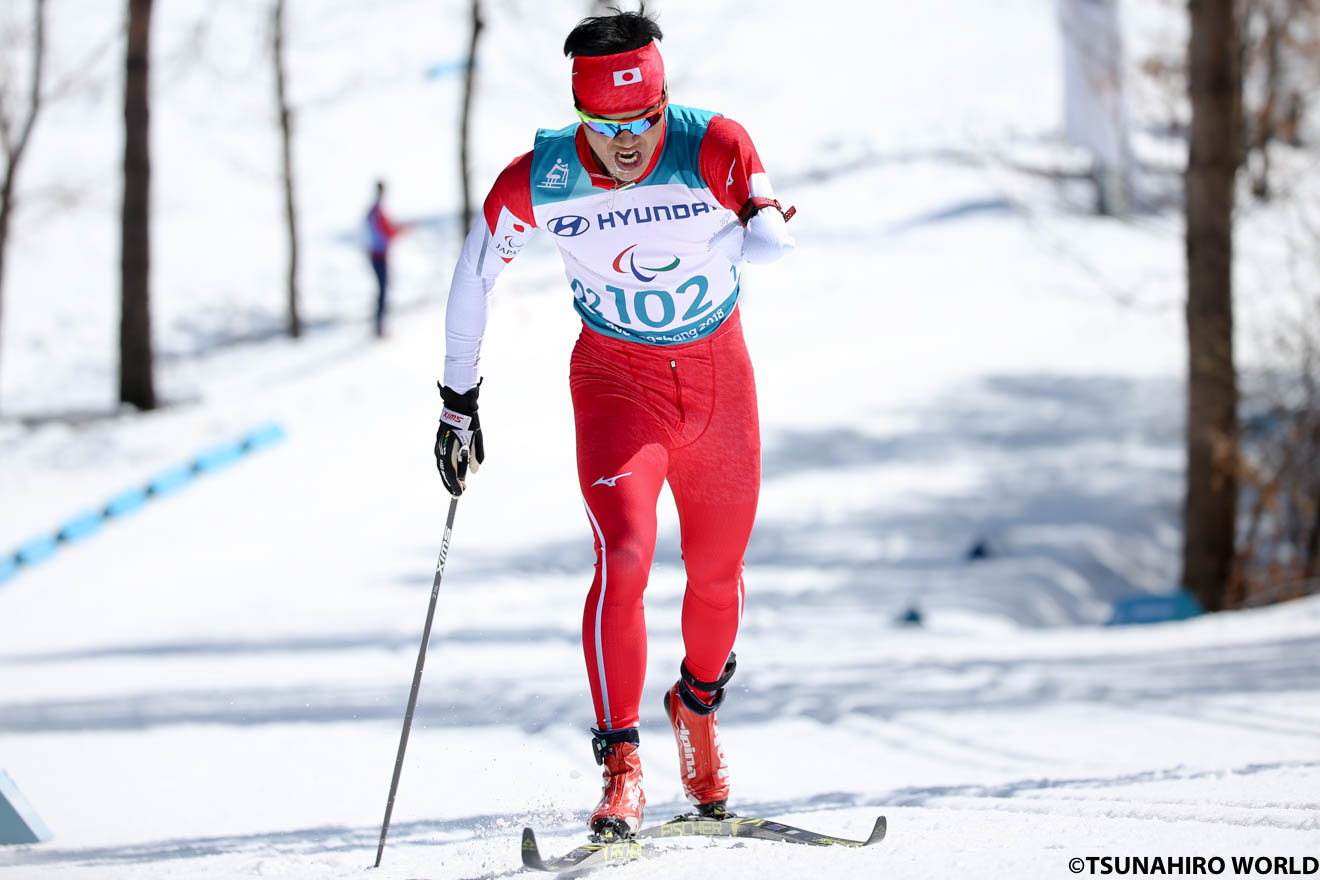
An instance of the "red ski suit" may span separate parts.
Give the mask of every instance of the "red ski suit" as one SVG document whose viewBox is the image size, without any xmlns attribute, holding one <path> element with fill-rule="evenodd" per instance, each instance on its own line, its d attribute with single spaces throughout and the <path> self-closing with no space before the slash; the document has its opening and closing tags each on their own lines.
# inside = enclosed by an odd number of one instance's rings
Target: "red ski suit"
<svg viewBox="0 0 1320 880">
<path fill-rule="evenodd" d="M 678 510 L 687 583 L 682 616 L 687 669 L 700 681 L 717 681 L 732 650 L 743 608 L 743 558 L 755 516 L 760 476 L 760 441 L 754 380 L 737 309 L 744 219 L 774 196 L 751 140 L 739 124 L 713 114 L 670 104 L 662 139 L 644 176 L 624 188 L 602 173 L 578 127 L 539 132 L 535 148 L 506 167 L 489 195 L 456 267 L 447 313 L 445 385 L 461 393 L 477 384 L 479 351 L 495 277 L 523 248 L 535 228 L 554 234 L 584 327 L 571 359 L 570 380 L 575 414 L 579 479 L 598 559 L 583 618 L 584 653 L 600 732 L 636 727 L 647 659 L 643 597 L 656 543 L 658 494 L 668 479 Z"/>
<path fill-rule="evenodd" d="M 572 356 L 570 378 L 576 423 L 579 479 L 596 542 L 596 571 L 583 615 L 583 642 L 600 731 L 636 727 L 647 656 L 643 598 L 656 542 L 658 494 L 667 478 L 679 513 L 682 551 L 687 577 L 681 624 L 688 668 L 700 681 L 717 681 L 732 650 L 743 607 L 743 556 L 753 525 L 760 483 L 760 436 L 753 374 L 736 310 L 710 338 L 665 348 L 646 347 L 602 336 L 584 328 Z"/>
</svg>

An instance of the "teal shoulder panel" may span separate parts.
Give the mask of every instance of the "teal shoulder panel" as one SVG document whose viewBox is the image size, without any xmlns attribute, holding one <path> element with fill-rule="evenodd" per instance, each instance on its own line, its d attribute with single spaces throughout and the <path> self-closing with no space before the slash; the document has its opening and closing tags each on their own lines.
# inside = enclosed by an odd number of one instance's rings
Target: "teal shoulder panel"
<svg viewBox="0 0 1320 880">
<path fill-rule="evenodd" d="M 664 149 L 656 168 L 648 175 L 641 185 L 656 185 L 678 183 L 696 189 L 706 189 L 705 182 L 701 179 L 698 162 L 701 143 L 711 119 L 719 115 L 710 111 L 670 104 L 667 111 L 667 129 Z"/>
<path fill-rule="evenodd" d="M 537 132 L 532 163 L 531 188 L 533 205 L 538 206 L 591 195 L 596 191 L 577 157 L 575 139 L 578 125 L 574 124 L 558 130 L 542 129 Z M 706 188 L 699 171 L 699 155 L 701 143 L 711 119 L 721 114 L 672 104 L 667 108 L 665 144 L 657 165 L 639 185 L 681 184 L 696 189 Z"/>
<path fill-rule="evenodd" d="M 591 195 L 593 188 L 589 177 L 576 154 L 575 137 L 578 125 L 574 124 L 558 130 L 540 129 L 537 133 L 534 146 L 531 175 L 531 190 L 533 207 Z"/>
</svg>

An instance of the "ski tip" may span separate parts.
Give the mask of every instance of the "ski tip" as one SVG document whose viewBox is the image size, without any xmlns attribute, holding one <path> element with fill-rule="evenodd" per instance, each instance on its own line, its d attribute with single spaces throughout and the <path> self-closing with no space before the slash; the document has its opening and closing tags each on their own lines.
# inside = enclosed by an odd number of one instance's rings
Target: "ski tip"
<svg viewBox="0 0 1320 880">
<path fill-rule="evenodd" d="M 544 870 L 545 866 L 538 847 L 533 830 L 529 827 L 524 827 L 522 835 L 522 859 L 524 867 L 540 870 Z"/>
<path fill-rule="evenodd" d="M 886 817 L 882 815 L 877 818 L 874 824 L 872 832 L 863 845 L 868 846 L 880 842 L 885 838 L 887 831 L 887 821 Z"/>
</svg>

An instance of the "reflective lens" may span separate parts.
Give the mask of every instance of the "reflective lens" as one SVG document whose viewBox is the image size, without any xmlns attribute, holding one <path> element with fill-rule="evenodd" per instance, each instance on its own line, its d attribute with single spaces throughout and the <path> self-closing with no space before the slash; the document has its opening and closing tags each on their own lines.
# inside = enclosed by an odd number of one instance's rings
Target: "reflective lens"
<svg viewBox="0 0 1320 880">
<path fill-rule="evenodd" d="M 606 137 L 611 138 L 626 130 L 635 135 L 641 135 L 658 123 L 663 114 L 663 112 L 645 118 L 626 123 L 608 122 L 601 122 L 584 118 L 584 123 L 594 131 Z"/>
<path fill-rule="evenodd" d="M 578 107 L 576 111 L 583 123 L 597 133 L 608 138 L 616 137 L 621 131 L 628 131 L 634 135 L 641 135 L 657 124 L 663 118 L 667 105 L 667 96 L 658 107 L 648 115 L 631 120 L 610 120 L 589 115 Z"/>
</svg>

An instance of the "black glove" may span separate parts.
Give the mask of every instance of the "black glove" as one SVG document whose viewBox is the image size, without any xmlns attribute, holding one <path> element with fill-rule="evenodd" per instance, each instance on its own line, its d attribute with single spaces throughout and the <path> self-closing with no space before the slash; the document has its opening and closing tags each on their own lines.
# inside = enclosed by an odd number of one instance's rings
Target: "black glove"
<svg viewBox="0 0 1320 880">
<path fill-rule="evenodd" d="M 434 447 L 438 470 L 445 487 L 453 497 L 460 497 L 466 487 L 465 481 L 469 467 L 474 474 L 484 460 L 484 447 L 477 409 L 479 384 L 462 395 L 438 383 L 444 405 Z"/>
</svg>

